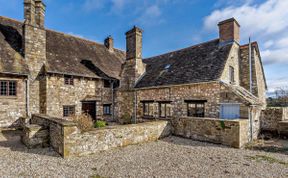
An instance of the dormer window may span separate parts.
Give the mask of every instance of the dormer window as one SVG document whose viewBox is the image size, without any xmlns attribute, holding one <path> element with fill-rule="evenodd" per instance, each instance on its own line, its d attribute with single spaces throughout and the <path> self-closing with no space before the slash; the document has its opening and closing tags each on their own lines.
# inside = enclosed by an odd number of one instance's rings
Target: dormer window
<svg viewBox="0 0 288 178">
<path fill-rule="evenodd" d="M 235 75 L 234 68 L 231 66 L 229 66 L 229 82 L 231 83 L 235 83 Z"/>
<path fill-rule="evenodd" d="M 74 85 L 74 80 L 73 76 L 71 76 L 65 75 L 64 78 L 64 84 L 67 85 Z"/>
</svg>

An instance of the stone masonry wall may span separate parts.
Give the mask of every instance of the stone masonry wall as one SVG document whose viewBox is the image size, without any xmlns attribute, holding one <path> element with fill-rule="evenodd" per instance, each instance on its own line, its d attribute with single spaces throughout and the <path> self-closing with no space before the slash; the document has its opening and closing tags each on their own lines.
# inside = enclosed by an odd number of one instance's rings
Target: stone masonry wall
<svg viewBox="0 0 288 178">
<path fill-rule="evenodd" d="M 65 137 L 65 153 L 64 157 L 79 156 L 87 155 L 95 153 L 113 148 L 126 146 L 134 144 L 138 144 L 151 141 L 155 141 L 163 137 L 170 135 L 171 131 L 170 124 L 166 121 L 156 121 L 154 122 L 148 122 L 134 125 L 130 125 L 114 126 L 110 128 L 96 129 L 92 131 L 83 133 L 72 134 Z"/>
<path fill-rule="evenodd" d="M 240 70 L 239 63 L 239 45 L 235 43 L 234 43 L 229 55 L 228 59 L 223 71 L 221 78 L 221 80 L 227 83 L 230 83 L 229 72 L 229 68 L 230 66 L 234 68 L 234 74 L 235 84 L 238 85 L 240 84 L 239 73 L 239 68 Z"/>
<path fill-rule="evenodd" d="M 164 88 L 158 88 L 144 89 L 137 91 L 137 116 L 142 118 L 143 114 L 143 104 L 141 101 L 153 100 L 154 102 L 153 106 L 154 114 L 155 118 L 159 117 L 158 108 L 158 101 L 171 101 L 172 110 L 171 114 L 175 117 L 183 116 L 187 116 L 187 104 L 184 100 L 208 100 L 205 104 L 205 117 L 219 117 L 219 112 L 220 90 L 221 90 L 220 85 L 217 81 L 212 83 L 195 84 L 179 86 L 175 86 Z"/>
<path fill-rule="evenodd" d="M 264 131 L 277 132 L 278 128 L 278 124 L 279 122 L 287 120 L 288 118 L 287 119 L 288 108 L 274 107 L 269 107 L 261 113 L 261 130 Z"/>
<path fill-rule="evenodd" d="M 17 96 L 0 96 L 0 127 L 18 126 L 18 121 L 20 117 L 25 117 L 26 115 L 26 89 L 25 80 L 26 79 L 17 77 L 19 78 L 4 76 L 6 77 L 2 76 L 1 75 L 0 80 L 13 80 L 17 81 Z"/>
<path fill-rule="evenodd" d="M 94 79 L 94 80 L 83 78 L 74 78 L 74 85 L 64 85 L 64 76 L 47 76 L 47 100 L 46 104 L 47 106 L 47 110 L 46 114 L 55 117 L 63 117 L 63 105 L 75 105 L 76 114 L 82 114 L 82 102 L 80 101 L 86 100 L 87 96 L 93 97 L 97 100 L 96 105 L 96 112 L 97 118 L 106 118 L 109 116 L 103 116 L 103 104 L 112 104 L 112 92 L 110 88 L 104 88 L 102 80 Z"/>
<path fill-rule="evenodd" d="M 234 147 L 239 148 L 243 147 L 248 141 L 248 120 L 224 120 L 205 118 L 200 118 L 182 117 L 180 118 L 176 118 L 172 119 L 173 134 L 179 136 L 186 138 L 190 138 L 198 140 L 221 144 Z"/>
<path fill-rule="evenodd" d="M 40 76 L 43 66 L 46 62 L 46 33 L 45 29 L 36 27 L 32 25 L 26 24 L 24 26 L 24 45 L 25 59 L 27 62 L 29 69 L 30 73 L 29 78 L 29 93 L 29 103 L 30 113 L 40 113 Z"/>
</svg>

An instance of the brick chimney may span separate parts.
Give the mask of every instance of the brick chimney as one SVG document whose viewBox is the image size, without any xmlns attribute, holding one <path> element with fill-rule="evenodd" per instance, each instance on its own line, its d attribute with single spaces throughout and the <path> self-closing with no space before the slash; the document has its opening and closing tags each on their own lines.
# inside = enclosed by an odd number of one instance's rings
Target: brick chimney
<svg viewBox="0 0 288 178">
<path fill-rule="evenodd" d="M 36 25 L 40 27 L 40 28 L 44 28 L 45 18 L 45 11 L 46 7 L 44 3 L 43 4 L 42 0 L 35 0 L 35 15 Z"/>
<path fill-rule="evenodd" d="M 104 40 L 104 44 L 107 49 L 111 52 L 115 51 L 114 50 L 114 41 L 112 37 L 110 36 L 109 36 Z"/>
<path fill-rule="evenodd" d="M 219 31 L 219 38 L 221 43 L 229 42 L 233 42 L 233 41 L 238 43 L 239 45 L 240 39 L 240 27 L 239 23 L 233 18 L 231 18 L 226 20 L 225 20 L 218 23 Z"/>
<path fill-rule="evenodd" d="M 145 73 L 146 68 L 145 70 L 146 65 L 142 62 L 142 36 L 143 30 L 139 28 L 134 26 L 132 29 L 127 32 L 126 33 L 126 62 L 125 62 L 121 77 L 121 87 L 129 90 L 130 89 L 134 88 L 135 85 L 141 76 Z"/>
</svg>

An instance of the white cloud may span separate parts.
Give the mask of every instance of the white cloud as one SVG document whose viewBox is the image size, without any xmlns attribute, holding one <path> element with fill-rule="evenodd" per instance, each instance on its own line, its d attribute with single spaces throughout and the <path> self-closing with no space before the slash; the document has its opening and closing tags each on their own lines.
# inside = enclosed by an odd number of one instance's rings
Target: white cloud
<svg viewBox="0 0 288 178">
<path fill-rule="evenodd" d="M 248 41 L 249 36 L 252 36 L 252 40 L 256 40 L 260 43 L 260 47 L 262 50 L 262 54 L 263 62 L 267 64 L 276 63 L 283 63 L 288 64 L 288 35 L 287 31 L 288 27 L 288 0 L 267 0 L 267 1 L 257 5 L 253 5 L 252 1 L 248 1 L 241 6 L 235 7 L 237 6 L 231 5 L 222 9 L 215 10 L 208 16 L 204 20 L 204 29 L 209 31 L 216 30 L 217 23 L 225 19 L 233 17 L 237 19 L 241 26 L 241 38 L 244 43 Z"/>
<path fill-rule="evenodd" d="M 86 0 L 83 6 L 84 10 L 88 11 L 97 10 L 102 8 L 106 5 L 104 3 L 108 0 Z"/>
<path fill-rule="evenodd" d="M 145 9 L 143 13 L 140 17 L 136 19 L 136 23 L 140 23 L 140 24 L 145 26 L 146 25 L 157 25 L 163 23 L 165 20 L 162 18 L 161 17 L 162 13 L 161 10 L 158 5 L 151 5 Z"/>
</svg>

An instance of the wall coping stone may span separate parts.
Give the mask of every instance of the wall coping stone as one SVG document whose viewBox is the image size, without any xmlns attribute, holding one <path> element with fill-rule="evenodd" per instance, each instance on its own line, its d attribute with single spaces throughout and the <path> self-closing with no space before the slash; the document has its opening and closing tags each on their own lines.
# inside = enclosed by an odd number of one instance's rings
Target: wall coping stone
<svg viewBox="0 0 288 178">
<path fill-rule="evenodd" d="M 247 122 L 248 119 L 223 119 L 215 118 L 199 117 L 189 117 L 185 116 L 187 117 L 181 117 L 179 118 L 177 117 L 173 119 L 187 119 L 202 120 L 206 120 L 217 121 L 232 122 L 236 122 L 234 123 L 239 122 Z"/>
<path fill-rule="evenodd" d="M 65 127 L 70 127 L 77 126 L 77 123 L 71 121 L 63 120 L 65 119 L 60 119 L 55 117 L 51 117 L 46 115 L 40 114 L 33 114 L 32 117 L 34 117 L 34 116 L 49 120 L 50 121 Z"/>
</svg>

